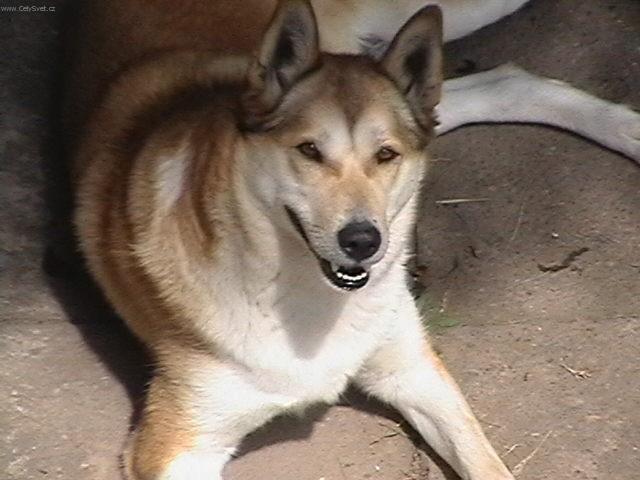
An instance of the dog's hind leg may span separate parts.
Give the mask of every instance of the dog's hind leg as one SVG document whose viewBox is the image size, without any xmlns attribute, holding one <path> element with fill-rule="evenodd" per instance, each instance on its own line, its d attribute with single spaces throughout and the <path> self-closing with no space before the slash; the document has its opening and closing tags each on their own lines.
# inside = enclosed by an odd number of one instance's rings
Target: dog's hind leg
<svg viewBox="0 0 640 480">
<path fill-rule="evenodd" d="M 467 36 L 477 30 L 493 23 L 515 12 L 530 0 L 440 0 L 431 2 L 439 5 L 443 11 L 443 20 L 444 38 L 445 42 Z"/>
<path fill-rule="evenodd" d="M 457 386 L 424 337 L 419 316 L 408 291 L 403 306 L 397 314 L 401 316 L 395 329 L 396 333 L 389 335 L 388 339 L 365 364 L 354 380 L 365 392 L 375 396 L 399 410 L 437 453 L 465 480 L 513 480 L 513 476 L 504 465 L 484 435 L 478 422 Z"/>
<path fill-rule="evenodd" d="M 608 102 L 572 87 L 565 83 L 533 75 L 514 65 L 508 64 L 489 71 L 449 80 L 444 83 L 442 101 L 437 108 L 439 124 L 436 132 L 441 135 L 462 125 L 478 123 L 528 123 L 549 125 L 575 133 L 640 162 L 640 114 L 625 106 Z"/>
<path fill-rule="evenodd" d="M 514 12 L 529 0 L 399 0 L 395 1 L 381 0 L 319 0 L 313 2 L 320 29 L 323 50 L 338 53 L 381 53 L 402 26 L 418 10 L 428 5 L 439 5 L 443 12 L 443 28 L 444 40 L 448 41 L 463 37 Z"/>
</svg>

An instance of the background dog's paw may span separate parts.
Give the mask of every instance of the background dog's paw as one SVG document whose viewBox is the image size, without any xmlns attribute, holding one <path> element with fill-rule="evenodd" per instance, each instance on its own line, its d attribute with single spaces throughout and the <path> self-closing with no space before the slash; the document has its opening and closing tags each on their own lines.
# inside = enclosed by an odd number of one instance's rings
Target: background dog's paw
<svg viewBox="0 0 640 480">
<path fill-rule="evenodd" d="M 624 105 L 613 105 L 606 119 L 607 121 L 604 126 L 605 134 L 611 138 L 609 147 L 623 154 L 640 164 L 640 113 Z"/>
</svg>

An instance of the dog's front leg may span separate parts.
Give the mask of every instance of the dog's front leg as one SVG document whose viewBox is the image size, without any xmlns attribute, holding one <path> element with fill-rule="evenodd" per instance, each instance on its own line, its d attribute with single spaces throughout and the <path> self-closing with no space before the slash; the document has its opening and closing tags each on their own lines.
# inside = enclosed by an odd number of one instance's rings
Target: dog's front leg
<svg viewBox="0 0 640 480">
<path fill-rule="evenodd" d="M 354 381 L 366 392 L 375 396 L 399 410 L 439 455 L 450 464 L 464 480 L 513 480 L 513 476 L 501 461 L 484 435 L 478 422 L 454 381 L 431 348 L 422 330 L 415 308 L 407 308 L 412 319 L 401 326 L 398 330 L 368 361 Z"/>
<path fill-rule="evenodd" d="M 175 349 L 158 362 L 158 372 L 151 383 L 141 421 L 129 441 L 124 456 L 125 480 L 221 480 L 223 468 L 245 435 L 249 433 L 286 408 L 290 401 L 288 397 L 273 393 L 263 392 L 244 374 L 242 369 L 224 363 L 207 353 L 195 350 Z"/>
</svg>

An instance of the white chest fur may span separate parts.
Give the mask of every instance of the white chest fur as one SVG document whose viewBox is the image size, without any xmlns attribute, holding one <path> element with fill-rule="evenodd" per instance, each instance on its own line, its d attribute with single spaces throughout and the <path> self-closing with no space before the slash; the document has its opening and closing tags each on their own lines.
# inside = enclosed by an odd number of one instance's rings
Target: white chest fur
<svg viewBox="0 0 640 480">
<path fill-rule="evenodd" d="M 315 259 L 302 250 L 300 256 L 293 255 L 284 262 L 278 259 L 279 269 L 270 268 L 274 262 L 262 261 L 260 270 L 253 265 L 241 270 L 247 274 L 233 275 L 234 281 L 215 291 L 217 297 L 212 303 L 219 306 L 209 320 L 202 319 L 201 329 L 224 353 L 246 382 L 265 394 L 282 395 L 291 406 L 316 401 L 334 401 L 363 363 L 387 335 L 399 313 L 397 303 L 399 289 L 404 289 L 403 274 L 401 266 L 380 265 L 373 270 L 371 284 L 356 292 L 339 292 L 329 286 L 325 281 Z M 239 264 L 226 266 L 237 273 Z M 253 256 L 249 262 L 260 261 Z"/>
</svg>

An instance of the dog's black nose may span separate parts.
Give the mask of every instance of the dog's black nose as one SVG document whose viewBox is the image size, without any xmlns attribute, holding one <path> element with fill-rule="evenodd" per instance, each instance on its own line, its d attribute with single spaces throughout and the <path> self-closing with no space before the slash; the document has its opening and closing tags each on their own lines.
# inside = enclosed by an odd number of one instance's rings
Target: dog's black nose
<svg viewBox="0 0 640 480">
<path fill-rule="evenodd" d="M 351 258 L 357 261 L 362 261 L 374 255 L 379 249 L 381 242 L 381 236 L 379 231 L 372 223 L 365 221 L 353 222 L 348 224 L 338 232 L 338 242 L 343 251 Z"/>
</svg>

